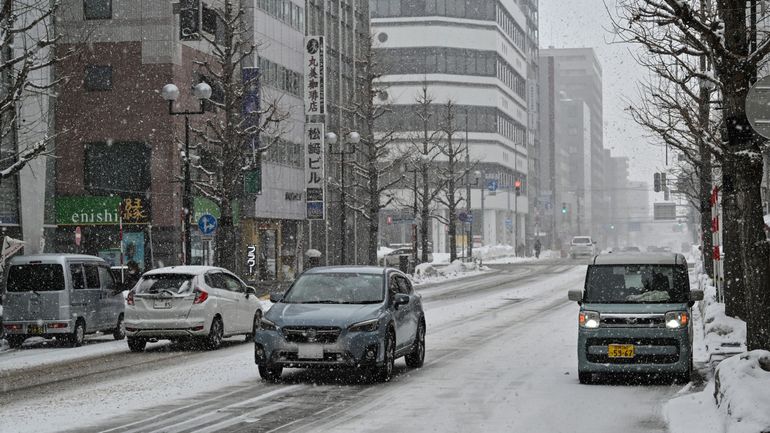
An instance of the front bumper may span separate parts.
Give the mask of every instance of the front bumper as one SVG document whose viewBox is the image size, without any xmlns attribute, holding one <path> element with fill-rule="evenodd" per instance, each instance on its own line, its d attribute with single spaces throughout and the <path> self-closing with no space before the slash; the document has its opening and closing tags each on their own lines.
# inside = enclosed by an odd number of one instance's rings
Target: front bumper
<svg viewBox="0 0 770 433">
<path fill-rule="evenodd" d="M 653 328 L 608 328 L 588 329 L 580 328 L 578 336 L 578 371 L 585 373 L 659 373 L 663 374 L 682 373 L 689 372 L 692 349 L 687 328 L 681 329 Z M 608 358 L 608 344 L 631 344 L 635 346 L 635 356 L 631 358 Z"/>
<path fill-rule="evenodd" d="M 342 331 L 334 343 L 327 343 L 321 344 L 324 356 L 316 358 L 302 358 L 299 353 L 301 345 L 310 343 L 296 343 L 287 341 L 280 330 L 276 331 L 258 330 L 255 336 L 255 364 L 299 368 L 358 368 L 367 366 L 382 365 L 384 361 L 384 339 L 380 335 L 381 331 L 367 332 L 352 332 Z M 367 357 L 367 352 L 374 352 L 374 357 Z"/>
<path fill-rule="evenodd" d="M 49 338 L 59 335 L 72 333 L 74 330 L 74 320 L 44 320 L 22 321 L 4 321 L 3 326 L 5 334 L 9 336 L 23 336 L 28 337 L 37 336 Z"/>
</svg>

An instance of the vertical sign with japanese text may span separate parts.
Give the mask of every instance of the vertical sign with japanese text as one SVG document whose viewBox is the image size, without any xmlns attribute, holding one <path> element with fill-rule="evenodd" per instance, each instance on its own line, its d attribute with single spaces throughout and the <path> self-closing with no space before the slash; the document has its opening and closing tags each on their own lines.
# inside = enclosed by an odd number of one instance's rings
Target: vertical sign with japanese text
<svg viewBox="0 0 770 433">
<path fill-rule="evenodd" d="M 325 106 L 325 48 L 323 36 L 308 36 L 305 38 L 304 71 L 304 102 L 306 115 L 323 115 L 326 113 Z"/>
<path fill-rule="evenodd" d="M 305 186 L 306 190 L 307 220 L 321 220 L 325 219 L 325 196 L 324 143 L 324 123 L 307 123 L 305 126 Z"/>
</svg>

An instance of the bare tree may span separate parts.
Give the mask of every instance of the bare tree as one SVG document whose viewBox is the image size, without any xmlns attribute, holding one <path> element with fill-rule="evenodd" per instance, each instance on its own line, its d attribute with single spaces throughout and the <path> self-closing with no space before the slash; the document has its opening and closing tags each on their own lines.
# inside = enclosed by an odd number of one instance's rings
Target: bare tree
<svg viewBox="0 0 770 433">
<path fill-rule="evenodd" d="M 418 134 L 412 137 L 410 141 L 414 167 L 420 179 L 419 183 L 412 187 L 412 192 L 416 199 L 419 214 L 420 234 L 420 262 L 428 262 L 429 242 L 429 225 L 431 220 L 435 218 L 436 199 L 444 188 L 446 182 L 436 176 L 436 169 L 435 160 L 441 153 L 440 143 L 442 132 L 432 126 L 437 124 L 435 105 L 433 99 L 429 93 L 427 83 L 423 82 L 422 87 L 415 99 L 416 105 L 414 113 L 419 122 L 421 129 Z"/>
<path fill-rule="evenodd" d="M 254 53 L 257 46 L 253 39 L 253 32 L 244 18 L 245 11 L 239 0 L 223 0 L 219 6 L 212 6 L 211 10 L 216 16 L 217 28 L 215 36 L 201 31 L 198 36 L 211 47 L 211 55 L 206 59 L 195 61 L 199 70 L 210 80 L 213 87 L 221 92 L 221 97 L 209 100 L 216 110 L 216 115 L 207 120 L 205 127 L 195 131 L 203 140 L 200 152 L 207 156 L 193 165 L 199 175 L 193 185 L 202 194 L 213 201 L 219 206 L 221 214 L 215 240 L 216 246 L 216 264 L 226 268 L 235 269 L 238 238 L 233 216 L 233 206 L 242 195 L 245 172 L 256 168 L 260 163 L 259 155 L 279 140 L 282 134 L 281 124 L 289 115 L 280 109 L 279 100 L 263 103 L 261 107 L 252 107 L 248 113 L 244 113 L 244 102 L 248 89 L 254 86 L 257 78 L 243 79 L 242 69 Z M 260 148 L 252 149 L 254 136 L 260 136 Z"/>
<path fill-rule="evenodd" d="M 448 226 L 448 233 L 450 245 L 450 263 L 457 259 L 457 244 L 456 240 L 457 212 L 464 199 L 459 193 L 458 184 L 467 174 L 463 161 L 463 156 L 466 149 L 467 143 L 463 144 L 454 140 L 459 131 L 456 118 L 456 104 L 450 99 L 444 106 L 443 117 L 441 123 L 441 130 L 443 134 L 443 139 L 439 145 L 441 161 L 437 165 L 438 179 L 444 186 L 442 193 L 437 196 L 437 201 L 447 209 L 448 214 L 444 221 Z"/>
<path fill-rule="evenodd" d="M 746 95 L 756 77 L 758 67 L 770 51 L 770 35 L 764 33 L 759 39 L 755 24 L 756 16 L 749 16 L 746 0 L 727 0 L 691 2 L 676 0 L 624 0 L 619 3 L 623 16 L 626 39 L 643 45 L 648 51 L 666 56 L 669 62 L 688 71 L 693 78 L 713 81 L 722 96 L 719 105 L 723 117 L 722 138 L 722 189 L 727 220 L 734 211 L 739 225 L 739 244 L 729 246 L 728 254 L 739 254 L 743 265 L 742 275 L 727 276 L 741 279 L 746 294 L 743 304 L 746 308 L 747 344 L 749 349 L 770 348 L 770 247 L 765 236 L 760 188 L 763 171 L 762 153 L 765 141 L 754 132 L 747 120 L 745 109 Z M 714 75 L 691 67 L 688 56 L 705 57 L 713 66 Z"/>
<path fill-rule="evenodd" d="M 0 183 L 3 179 L 13 176 L 26 166 L 29 161 L 48 153 L 48 146 L 53 137 L 46 135 L 32 143 L 16 143 L 19 110 L 29 95 L 37 93 L 46 93 L 56 85 L 57 81 L 47 82 L 33 79 L 33 74 L 52 66 L 61 60 L 54 52 L 53 47 L 60 37 L 54 33 L 53 20 L 59 5 L 59 0 L 3 0 L 0 9 L 0 144 L 5 151 L 0 152 Z"/>
<path fill-rule="evenodd" d="M 379 119 L 390 112 L 390 106 L 386 103 L 378 103 L 377 99 L 385 92 L 385 85 L 379 81 L 383 74 L 373 44 L 373 39 L 370 35 L 363 43 L 361 58 L 357 60 L 359 102 L 353 102 L 353 110 L 361 132 L 361 139 L 357 153 L 363 157 L 350 162 L 358 176 L 354 176 L 353 188 L 361 194 L 351 194 L 352 202 L 348 206 L 356 211 L 367 221 L 368 235 L 367 260 L 369 265 L 376 265 L 379 233 L 379 212 L 393 201 L 393 197 L 386 193 L 401 180 L 393 175 L 394 167 L 399 163 L 400 157 L 392 144 L 394 131 L 390 129 L 382 130 Z"/>
</svg>

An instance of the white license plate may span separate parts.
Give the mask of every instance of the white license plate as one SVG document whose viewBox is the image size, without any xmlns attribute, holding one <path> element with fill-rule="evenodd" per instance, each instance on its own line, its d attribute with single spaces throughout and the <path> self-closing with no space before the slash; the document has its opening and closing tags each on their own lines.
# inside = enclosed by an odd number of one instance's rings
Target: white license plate
<svg viewBox="0 0 770 433">
<path fill-rule="evenodd" d="M 323 359 L 324 352 L 323 351 L 323 346 L 319 344 L 299 344 L 298 357 L 300 359 Z"/>
<path fill-rule="evenodd" d="M 154 309 L 170 309 L 172 306 L 172 301 L 169 299 L 155 299 L 153 305 Z"/>
</svg>

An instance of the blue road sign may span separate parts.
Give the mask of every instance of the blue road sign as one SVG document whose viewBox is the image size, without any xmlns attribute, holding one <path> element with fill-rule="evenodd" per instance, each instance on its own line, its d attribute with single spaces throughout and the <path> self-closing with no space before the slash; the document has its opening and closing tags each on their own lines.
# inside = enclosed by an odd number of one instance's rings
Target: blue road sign
<svg viewBox="0 0 770 433">
<path fill-rule="evenodd" d="M 209 235 L 213 234 L 216 229 L 218 224 L 216 219 L 213 215 L 209 214 L 203 214 L 198 221 L 198 226 L 200 230 L 203 235 Z"/>
<path fill-rule="evenodd" d="M 505 222 L 505 224 L 508 230 L 512 230 L 513 228 L 513 220 L 511 219 L 506 219 Z"/>
<path fill-rule="evenodd" d="M 491 180 L 487 180 L 487 189 L 491 192 L 496 192 L 498 188 L 498 181 L 493 179 L 489 179 Z"/>
</svg>

